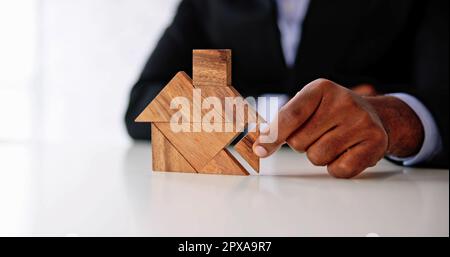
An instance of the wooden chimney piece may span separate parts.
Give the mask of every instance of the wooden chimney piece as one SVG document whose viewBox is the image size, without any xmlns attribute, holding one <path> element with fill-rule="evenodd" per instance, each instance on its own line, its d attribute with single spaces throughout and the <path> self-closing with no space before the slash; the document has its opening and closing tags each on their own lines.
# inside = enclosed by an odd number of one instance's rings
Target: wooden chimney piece
<svg viewBox="0 0 450 257">
<path fill-rule="evenodd" d="M 193 50 L 193 81 L 194 87 L 213 86 L 222 87 L 231 86 L 231 50 L 227 49 L 222 49 L 220 50 Z"/>
</svg>

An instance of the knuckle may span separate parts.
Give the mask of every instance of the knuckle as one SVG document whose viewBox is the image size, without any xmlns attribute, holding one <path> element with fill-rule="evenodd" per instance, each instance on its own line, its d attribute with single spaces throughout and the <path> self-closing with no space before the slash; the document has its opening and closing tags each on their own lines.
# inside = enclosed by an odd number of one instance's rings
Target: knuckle
<svg viewBox="0 0 450 257">
<path fill-rule="evenodd" d="M 387 137 L 386 132 L 379 128 L 375 129 L 374 128 L 370 134 L 370 139 L 378 145 L 383 145 L 387 144 Z"/>
<path fill-rule="evenodd" d="M 283 106 L 280 110 L 280 117 L 284 117 L 286 120 L 286 122 L 291 122 L 291 121 L 296 119 L 297 117 L 301 116 L 301 112 L 300 108 L 288 108 L 285 106 Z"/>
<path fill-rule="evenodd" d="M 387 141 L 387 135 L 385 131 L 381 129 L 376 130 L 377 132 L 375 134 L 375 138 L 377 141 L 381 141 L 383 142 Z"/>
<path fill-rule="evenodd" d="M 357 104 L 354 98 L 354 96 L 351 92 L 351 91 L 346 90 L 342 90 L 340 96 L 341 100 L 344 101 L 349 104 L 353 106 L 356 106 Z"/>
<path fill-rule="evenodd" d="M 328 173 L 334 177 L 339 178 L 351 178 L 355 176 L 361 172 L 353 165 L 347 162 L 342 161 L 332 165 L 327 166 Z"/>
<path fill-rule="evenodd" d="M 365 133 L 366 135 L 366 132 L 370 132 L 369 133 L 375 129 L 376 128 L 377 129 L 376 123 L 373 120 L 370 114 L 364 111 L 362 111 L 354 118 L 350 119 L 353 128 Z"/>
<path fill-rule="evenodd" d="M 319 78 L 307 85 L 308 89 L 317 90 L 326 90 L 333 86 L 334 84 L 333 82 L 327 79 L 323 78 Z"/>
<path fill-rule="evenodd" d="M 367 111 L 363 110 L 360 111 L 359 119 L 359 123 L 364 125 L 367 126 L 371 126 L 373 123 L 372 117 L 371 116 Z"/>
<path fill-rule="evenodd" d="M 344 110 L 345 112 L 354 113 L 359 111 L 359 105 L 355 100 L 351 94 L 347 92 L 343 92 L 337 97 L 336 97 L 335 101 L 336 105 L 340 107 L 340 111 Z"/>
<path fill-rule="evenodd" d="M 288 138 L 286 141 L 289 146 L 295 150 L 299 152 L 305 152 L 305 146 L 300 140 L 295 137 L 291 137 L 293 138 Z"/>
<path fill-rule="evenodd" d="M 332 82 L 329 80 L 325 78 L 319 78 L 315 80 L 314 79 L 314 84 L 316 84 L 318 86 L 329 86 Z"/>
<path fill-rule="evenodd" d="M 325 161 L 321 153 L 316 150 L 312 149 L 311 149 L 306 152 L 307 157 L 310 161 L 313 164 L 317 166 L 322 166 L 326 165 Z"/>
</svg>

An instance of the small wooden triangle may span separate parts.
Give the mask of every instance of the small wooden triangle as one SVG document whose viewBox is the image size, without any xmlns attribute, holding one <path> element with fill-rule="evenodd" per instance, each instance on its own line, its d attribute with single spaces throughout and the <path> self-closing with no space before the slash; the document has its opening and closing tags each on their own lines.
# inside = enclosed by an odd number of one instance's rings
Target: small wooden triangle
<svg viewBox="0 0 450 257">
<path fill-rule="evenodd" d="M 168 171 L 177 172 L 196 173 L 196 171 L 189 163 L 177 150 L 167 139 L 157 127 L 153 123 L 151 126 L 152 150 L 152 167 L 154 171 Z"/>
</svg>

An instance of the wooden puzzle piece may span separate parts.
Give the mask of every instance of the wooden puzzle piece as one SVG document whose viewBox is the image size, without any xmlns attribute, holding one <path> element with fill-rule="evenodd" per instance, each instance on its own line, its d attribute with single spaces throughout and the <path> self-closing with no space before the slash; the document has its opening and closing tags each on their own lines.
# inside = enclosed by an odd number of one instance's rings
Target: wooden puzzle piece
<svg viewBox="0 0 450 257">
<path fill-rule="evenodd" d="M 249 175 L 248 171 L 237 161 L 227 149 L 222 149 L 213 159 L 209 161 L 207 165 L 205 165 L 202 169 L 198 170 L 198 173 L 216 174 L 239 175 Z"/>
<path fill-rule="evenodd" d="M 190 78 L 185 72 L 178 72 L 155 98 L 134 121 L 139 122 L 171 122 L 171 118 L 177 113 L 181 114 L 182 118 L 190 122 L 201 122 L 201 118 L 211 110 L 203 109 L 202 108 L 203 97 L 199 94 L 199 99 L 194 100 L 194 96 L 192 80 Z M 184 103 L 189 104 L 188 108 L 181 108 L 181 106 L 176 106 L 171 109 L 171 101 L 178 97 L 184 98 L 184 100 L 173 101 L 177 103 Z M 200 110 L 200 120 L 194 121 L 194 110 Z M 219 117 L 222 114 L 218 113 Z"/>
<path fill-rule="evenodd" d="M 264 121 L 250 103 L 245 100 L 237 91 L 234 87 L 230 86 L 225 87 L 205 86 L 195 87 L 200 88 L 205 101 L 207 101 L 211 98 L 208 97 L 214 97 L 220 100 L 221 106 L 221 111 L 223 118 L 224 116 L 223 123 L 232 123 L 238 126 L 245 126 L 249 123 L 255 123 Z M 238 111 L 228 112 L 226 110 L 227 105 L 235 110 L 241 108 L 242 112 Z"/>
<path fill-rule="evenodd" d="M 240 132 L 207 132 L 209 133 L 201 132 L 174 132 L 171 128 L 169 123 L 153 123 L 164 135 L 180 153 L 192 166 L 197 171 L 201 169 L 225 147 L 229 145 Z"/>
<path fill-rule="evenodd" d="M 234 113 L 229 114 L 225 113 L 226 99 L 228 97 L 230 103 L 240 106 L 248 106 L 249 110 L 245 109 L 244 112 L 236 112 L 236 121 L 244 121 L 245 124 L 254 122 L 258 119 L 263 119 L 257 113 L 251 105 L 247 103 L 244 99 L 232 86 L 226 87 L 217 87 L 205 86 L 199 87 L 199 98 L 196 102 L 194 99 L 192 82 L 187 74 L 183 72 L 179 72 L 155 98 L 135 120 L 137 122 L 171 122 L 171 119 L 178 111 L 184 119 L 190 123 L 201 123 L 203 117 L 211 111 L 215 113 L 215 109 L 202 108 L 202 105 L 207 105 L 211 96 L 220 100 L 221 108 L 221 112 L 215 114 L 224 118 L 220 122 L 229 123 L 234 123 Z M 188 108 L 181 108 L 181 106 L 175 106 L 175 108 L 170 108 L 172 100 L 177 97 L 182 97 L 187 100 Z M 196 109 L 200 111 L 199 119 L 194 119 L 194 110 Z M 231 100 L 237 97 L 240 98 L 235 102 Z M 184 101 L 179 101 L 180 105 Z"/>
<path fill-rule="evenodd" d="M 182 72 L 178 72 L 162 90 L 154 99 L 136 119 L 137 122 L 170 122 L 171 118 L 179 109 L 170 109 L 171 101 L 176 97 L 181 96 L 187 98 L 191 104 L 193 104 L 192 81 L 186 73 Z M 190 119 L 192 113 L 187 109 L 185 110 L 181 110 L 184 117 Z"/>
<path fill-rule="evenodd" d="M 260 168 L 260 158 L 253 152 L 252 147 L 259 135 L 259 131 L 255 131 L 257 132 L 250 132 L 237 143 L 234 147 L 234 148 L 238 154 L 244 158 L 255 171 L 259 172 Z"/>
<path fill-rule="evenodd" d="M 178 151 L 165 137 L 162 133 L 155 125 L 156 124 L 151 124 L 152 151 L 152 167 L 154 171 L 170 171 L 179 172 L 196 173 L 196 171 L 182 155 Z"/>
<path fill-rule="evenodd" d="M 227 86 L 231 85 L 231 50 L 226 49 L 222 50 L 193 50 L 193 79 L 195 87 L 204 86 Z"/>
<path fill-rule="evenodd" d="M 225 111 L 226 97 L 240 97 L 239 93 L 231 85 L 231 50 L 193 50 L 193 81 L 183 72 L 179 72 L 166 86 L 136 119 L 136 122 L 152 122 L 153 170 L 159 170 L 238 175 L 245 175 L 249 174 L 241 164 L 230 154 L 226 148 L 235 137 L 241 133 L 234 128 L 242 125 L 246 127 L 250 123 L 257 123 L 264 120 L 252 109 L 249 117 L 246 109 L 243 113 L 237 112 L 229 113 Z M 259 170 L 259 159 L 252 155 L 250 143 L 255 141 L 256 135 L 250 134 L 238 143 L 236 150 L 255 170 Z M 214 120 L 219 126 L 219 131 L 212 130 L 208 131 L 204 129 L 203 117 L 213 113 Z M 218 111 L 210 108 L 202 108 L 204 102 L 208 103 L 210 96 L 220 100 L 222 110 Z M 172 129 L 172 125 L 180 125 L 172 120 L 173 116 L 181 115 L 187 126 L 187 130 L 181 131 Z M 178 97 L 182 98 L 189 108 L 171 108 L 172 100 Z M 230 122 L 233 126 L 232 130 L 223 130 Z M 235 115 L 238 120 L 245 124 L 236 124 Z M 253 108 L 249 104 L 246 108 Z M 215 121 L 217 116 L 220 121 Z M 200 95 L 196 92 L 202 91 Z M 200 111 L 200 116 L 196 111 Z"/>
</svg>

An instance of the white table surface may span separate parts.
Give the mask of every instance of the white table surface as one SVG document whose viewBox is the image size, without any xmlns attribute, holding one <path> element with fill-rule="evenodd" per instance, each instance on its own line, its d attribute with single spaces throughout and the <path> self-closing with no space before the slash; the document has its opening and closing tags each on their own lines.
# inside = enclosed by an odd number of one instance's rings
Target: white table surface
<svg viewBox="0 0 450 257">
<path fill-rule="evenodd" d="M 0 146 L 0 235 L 93 236 L 365 236 L 369 234 L 383 236 L 449 236 L 449 183 L 448 170 L 411 169 L 396 166 L 384 161 L 355 179 L 343 180 L 330 177 L 324 168 L 311 166 L 304 157 L 285 148 L 274 156 L 262 162 L 262 176 L 226 176 L 151 172 L 150 145 L 144 143 L 127 146 L 84 142 L 57 144 L 36 144 L 2 142 Z"/>
</svg>

